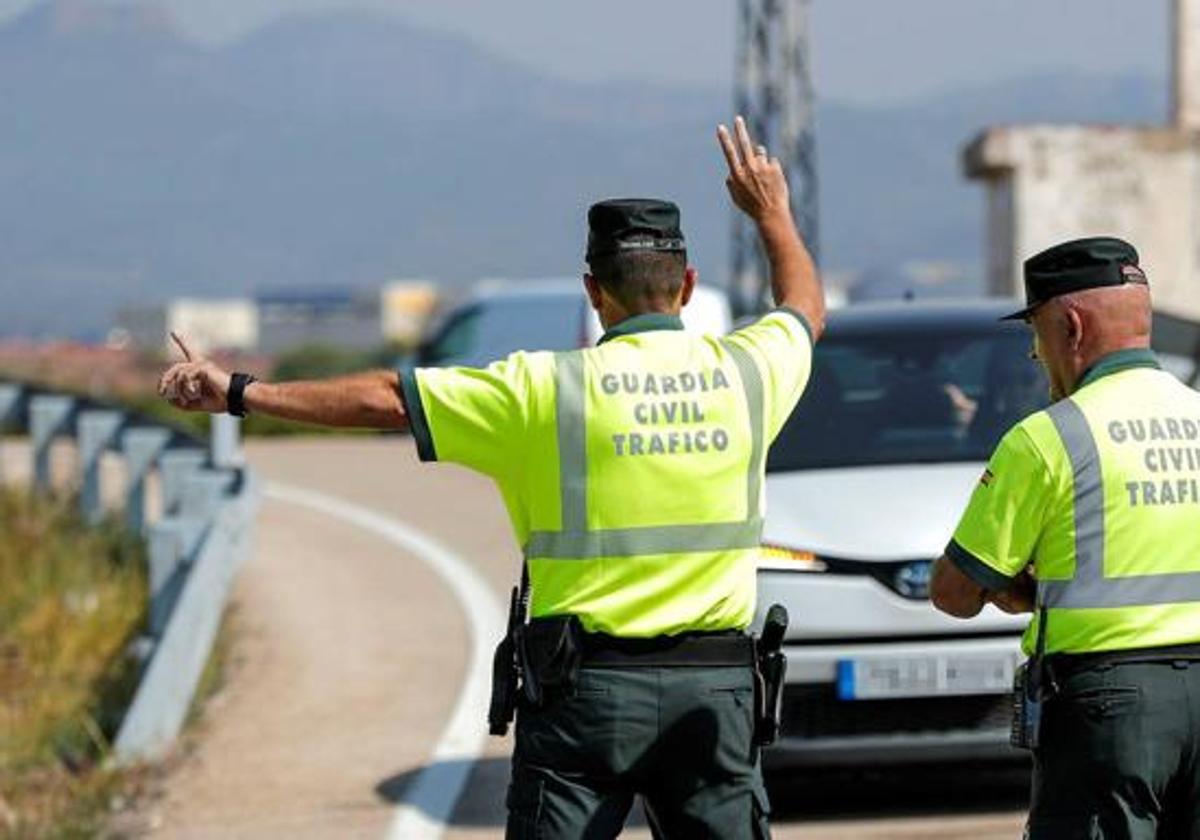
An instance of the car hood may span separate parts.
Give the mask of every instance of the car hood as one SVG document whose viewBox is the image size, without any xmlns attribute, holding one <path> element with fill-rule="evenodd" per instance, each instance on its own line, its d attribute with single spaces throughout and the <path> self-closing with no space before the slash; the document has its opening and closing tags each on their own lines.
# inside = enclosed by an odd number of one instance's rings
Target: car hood
<svg viewBox="0 0 1200 840">
<path fill-rule="evenodd" d="M 941 554 L 951 536 L 985 465 L 981 462 L 862 467 L 773 473 L 767 476 L 767 513 L 763 539 L 767 543 L 848 559 L 867 560 L 889 560 L 935 558 Z"/>
</svg>

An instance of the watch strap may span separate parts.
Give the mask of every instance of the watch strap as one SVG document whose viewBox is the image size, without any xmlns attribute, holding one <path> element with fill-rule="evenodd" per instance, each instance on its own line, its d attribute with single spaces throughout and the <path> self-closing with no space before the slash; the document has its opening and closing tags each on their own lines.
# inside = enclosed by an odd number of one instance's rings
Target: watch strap
<svg viewBox="0 0 1200 840">
<path fill-rule="evenodd" d="M 244 391 L 248 385 L 257 380 L 252 374 L 236 372 L 231 375 L 230 383 L 227 394 L 227 412 L 231 415 L 244 418 L 248 412 L 244 401 Z"/>
</svg>

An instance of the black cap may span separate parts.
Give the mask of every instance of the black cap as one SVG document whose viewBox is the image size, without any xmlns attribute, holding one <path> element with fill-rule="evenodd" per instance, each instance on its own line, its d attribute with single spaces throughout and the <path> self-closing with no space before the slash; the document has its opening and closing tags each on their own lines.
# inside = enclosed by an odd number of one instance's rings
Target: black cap
<svg viewBox="0 0 1200 840">
<path fill-rule="evenodd" d="M 655 199 L 613 199 L 593 204 L 588 213 L 589 234 L 586 256 L 588 262 L 595 257 L 628 250 L 643 250 L 684 252 L 686 248 L 680 226 L 680 211 L 674 203 Z"/>
<path fill-rule="evenodd" d="M 1027 305 L 1024 309 L 1007 316 L 1003 320 L 1026 319 L 1035 308 L 1055 297 L 1086 289 L 1137 283 L 1146 285 L 1148 281 L 1143 271 L 1138 267 L 1139 255 L 1132 245 L 1120 239 L 1109 237 L 1092 237 L 1066 242 L 1045 250 L 1026 260 L 1024 264 L 1024 281 Z"/>
</svg>

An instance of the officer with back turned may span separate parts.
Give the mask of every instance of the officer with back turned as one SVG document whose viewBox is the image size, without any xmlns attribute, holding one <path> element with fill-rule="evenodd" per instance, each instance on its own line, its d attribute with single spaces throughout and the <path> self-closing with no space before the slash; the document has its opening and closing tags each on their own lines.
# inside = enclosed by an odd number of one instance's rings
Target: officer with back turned
<svg viewBox="0 0 1200 840">
<path fill-rule="evenodd" d="M 1200 838 L 1200 396 L 1161 369 L 1150 348 L 1151 295 L 1135 249 L 1119 239 L 1093 238 L 1063 243 L 1025 262 L 1026 309 L 1012 315 L 1033 325 L 1035 354 L 1048 373 L 1054 404 L 1017 424 L 1001 439 L 946 551 L 934 568 L 930 594 L 936 606 L 953 616 L 971 617 L 988 601 L 1009 612 L 1034 612 L 1023 646 L 1031 656 L 1018 677 L 1013 743 L 1034 750 L 1035 772 L 1027 836 L 1036 840 L 1068 838 Z"/>
<path fill-rule="evenodd" d="M 696 272 L 689 267 L 677 208 L 669 202 L 643 199 L 603 201 L 590 208 L 585 290 L 607 331 L 597 347 L 563 353 L 517 353 L 484 369 L 421 369 L 403 377 L 384 371 L 318 382 L 262 383 L 193 357 L 165 372 L 159 389 L 182 409 L 250 411 L 333 425 L 411 428 L 421 459 L 457 462 L 489 475 L 499 486 L 524 555 L 524 583 L 515 597 L 511 637 L 499 650 L 496 672 L 501 688 L 513 660 L 521 669 L 507 831 L 509 838 L 605 838 L 619 834 L 635 796 L 641 794 L 657 837 L 763 838 L 770 832 L 756 744 L 770 739 L 770 686 L 781 682 L 779 671 L 755 667 L 760 647 L 745 632 L 755 613 L 755 558 L 761 538 L 765 453 L 807 385 L 814 341 L 824 327 L 824 298 L 812 261 L 794 227 L 782 165 L 752 141 L 740 117 L 733 132 L 718 131 L 733 200 L 757 225 L 770 266 L 776 310 L 725 338 L 683 332 L 679 314 L 695 288 Z M 502 730 L 506 697 L 500 691 L 492 724 Z"/>
</svg>

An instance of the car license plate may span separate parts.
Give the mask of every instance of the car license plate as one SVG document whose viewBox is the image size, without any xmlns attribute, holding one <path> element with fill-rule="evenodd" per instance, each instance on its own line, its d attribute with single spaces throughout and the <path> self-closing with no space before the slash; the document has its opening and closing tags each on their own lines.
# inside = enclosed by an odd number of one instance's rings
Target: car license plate
<svg viewBox="0 0 1200 840">
<path fill-rule="evenodd" d="M 936 655 L 903 657 L 871 656 L 839 660 L 837 670 L 837 694 L 841 700 L 858 700 L 1004 693 L 1011 690 L 1014 672 L 1019 660 L 1016 653 L 994 653 L 974 655 Z"/>
</svg>

